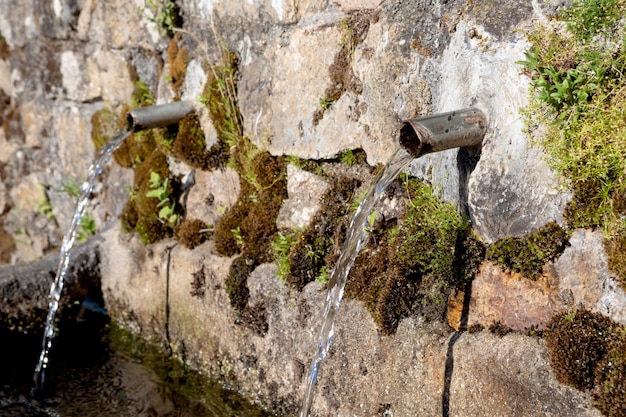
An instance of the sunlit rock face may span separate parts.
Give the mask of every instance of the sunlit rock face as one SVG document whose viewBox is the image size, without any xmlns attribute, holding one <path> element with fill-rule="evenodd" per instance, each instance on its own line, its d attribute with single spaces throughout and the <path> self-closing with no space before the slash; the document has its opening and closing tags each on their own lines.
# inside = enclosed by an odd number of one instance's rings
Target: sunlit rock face
<svg viewBox="0 0 626 417">
<path fill-rule="evenodd" d="M 561 191 L 541 152 L 530 145 L 520 112 L 528 99 L 528 79 L 517 64 L 528 46 L 525 31 L 555 8 L 528 1 L 453 1 L 185 0 L 177 2 L 183 22 L 182 41 L 191 59 L 180 97 L 198 103 L 210 71 L 205 63 L 215 61 L 222 43 L 239 56 L 237 99 L 245 134 L 254 144 L 276 156 L 285 155 L 337 165 L 335 171 L 349 171 L 337 161 L 343 151 L 363 149 L 368 165 L 385 164 L 398 148 L 396 137 L 402 120 L 473 106 L 484 110 L 490 122 L 480 155 L 454 149 L 413 161 L 408 172 L 433 184 L 437 193 L 471 218 L 474 233 L 487 244 L 507 236 L 522 236 L 554 220 L 560 224 L 569 195 Z M 322 367 L 313 405 L 313 415 L 478 416 L 599 416 L 585 395 L 557 382 L 550 368 L 543 339 L 525 336 L 525 328 L 544 328 L 554 315 L 581 304 L 625 324 L 626 298 L 607 269 L 600 231 L 576 230 L 562 256 L 546 266 L 544 276 L 535 283 L 485 261 L 472 285 L 467 323 L 489 327 L 494 322 L 519 331 L 502 337 L 486 332 L 456 334 L 464 301 L 461 293 L 449 301 L 448 322 L 426 323 L 420 316 L 404 319 L 393 336 L 383 336 L 361 301 L 343 300 L 330 355 Z M 158 103 L 175 97 L 168 78 L 167 38 L 154 23 L 156 16 L 145 1 L 63 1 L 43 2 L 11 0 L 0 3 L 0 152 L 0 224 L 17 243 L 7 259 L 16 262 L 35 259 L 58 248 L 75 200 L 62 189 L 69 184 L 80 184 L 93 157 L 91 115 L 105 107 L 122 114 L 138 79 L 145 82 Z M 100 245 L 102 285 L 110 315 L 146 336 L 166 343 L 186 361 L 234 387 L 279 415 L 296 415 L 303 394 L 308 368 L 314 354 L 325 289 L 316 281 L 298 292 L 278 277 L 273 263 L 260 264 L 248 278 L 249 306 L 242 312 L 231 307 L 225 281 L 234 258 L 219 257 L 211 239 L 191 251 L 169 240 L 145 247 L 136 236 L 122 231 L 119 216 L 133 185 L 133 171 L 114 165 L 106 170 L 90 204 L 103 240 Z M 195 183 L 186 197 L 186 215 L 213 226 L 238 199 L 242 184 L 232 167 L 221 170 L 195 172 Z M 322 207 L 320 202 L 333 181 L 291 164 L 286 173 L 288 195 L 277 218 L 278 228 L 284 232 L 307 226 Z M 199 119 L 209 145 L 218 140 L 206 110 L 199 110 Z M 169 163 L 176 176 L 188 175 L 192 168 L 177 160 Z M 380 214 L 392 218 L 394 211 L 387 206 Z"/>
</svg>

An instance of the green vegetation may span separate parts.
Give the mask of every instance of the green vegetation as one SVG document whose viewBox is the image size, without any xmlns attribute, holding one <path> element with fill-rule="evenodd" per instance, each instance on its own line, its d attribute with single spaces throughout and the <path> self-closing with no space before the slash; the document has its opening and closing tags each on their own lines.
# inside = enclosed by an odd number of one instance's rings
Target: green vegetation
<svg viewBox="0 0 626 417">
<path fill-rule="evenodd" d="M 487 258 L 505 268 L 519 273 L 532 280 L 537 280 L 542 273 L 545 263 L 554 260 L 561 254 L 569 244 L 569 234 L 555 222 L 550 222 L 538 230 L 524 237 L 512 237 L 501 239 L 490 245 L 487 251 Z"/>
<path fill-rule="evenodd" d="M 444 202 L 434 195 L 432 187 L 417 179 L 406 178 L 402 180 L 406 185 L 403 198 L 407 208 L 401 221 L 391 220 L 384 223 L 381 228 L 372 231 L 372 238 L 370 243 L 357 259 L 346 288 L 346 295 L 363 300 L 377 324 L 386 335 L 394 333 L 401 319 L 413 314 L 419 314 L 430 320 L 443 320 L 448 296 L 453 288 L 463 289 L 472 280 L 485 253 L 484 246 L 472 235 L 468 222 L 460 216 L 454 206 Z"/>
<path fill-rule="evenodd" d="M 353 151 L 352 150 L 348 150 L 343 152 L 342 152 L 340 156 L 340 162 L 350 166 L 357 164 L 357 157 Z"/>
<path fill-rule="evenodd" d="M 546 334 L 546 340 L 552 366 L 558 380 L 581 390 L 590 390 L 597 407 L 607 416 L 621 416 L 626 406 L 626 342 L 626 328 L 599 313 L 594 313 L 584 310 L 576 310 L 556 316 L 552 321 Z"/>
<path fill-rule="evenodd" d="M 349 203 L 354 197 L 354 191 L 361 185 L 359 181 L 345 177 L 333 178 L 331 187 L 324 195 L 320 203 L 321 209 L 312 220 L 311 225 L 304 230 L 295 238 L 288 255 L 290 268 L 290 272 L 285 279 L 301 292 L 305 285 L 326 274 L 333 266 L 338 257 L 345 239 L 351 216 Z"/>
<path fill-rule="evenodd" d="M 626 288 L 626 276 L 622 267 L 626 262 L 623 258 L 626 254 L 614 249 L 622 244 L 615 242 L 626 229 L 626 117 L 626 33 L 620 29 L 620 22 L 626 11 L 626 0 L 595 0 L 591 1 L 576 1 L 561 10 L 558 17 L 566 23 L 567 30 L 539 27 L 528 36 L 533 46 L 526 54 L 526 60 L 521 62 L 532 81 L 533 99 L 527 110 L 529 124 L 532 130 L 535 125 L 546 126 L 540 138 L 533 140 L 548 154 L 548 163 L 561 175 L 564 185 L 573 191 L 573 197 L 564 214 L 570 227 L 600 227 L 604 232 L 612 270 L 619 276 L 622 286 Z"/>
<path fill-rule="evenodd" d="M 228 163 L 239 175 L 241 187 L 237 202 L 219 220 L 215 227 L 214 238 L 217 251 L 224 256 L 241 255 L 232 263 L 226 283 L 232 306 L 243 313 L 248 299 L 247 277 L 256 265 L 275 260 L 272 245 L 277 230 L 276 219 L 283 200 L 287 197 L 286 178 L 286 165 L 284 157 L 274 157 L 267 152 L 257 148 L 243 133 L 242 117 L 237 106 L 237 76 L 238 60 L 236 55 L 224 47 L 219 62 L 209 66 L 208 77 L 201 101 L 207 108 L 217 133 L 219 155 L 229 157 Z M 260 315 L 256 314 L 261 308 L 247 315 L 252 318 L 254 328 L 262 333 L 263 323 L 258 323 Z"/>
<path fill-rule="evenodd" d="M 86 211 L 85 212 L 78 227 L 77 235 L 77 239 L 79 242 L 83 242 L 96 234 L 96 223 L 94 218 Z M 59 191 L 66 194 L 75 200 L 80 196 L 80 189 L 78 185 L 72 181 L 64 183 Z M 49 199 L 46 207 L 45 203 L 40 209 L 46 211 L 47 215 L 53 217 L 48 217 L 50 220 L 54 217 L 51 206 L 49 208 Z"/>
<path fill-rule="evenodd" d="M 275 261 L 274 261 L 278 268 L 277 274 L 279 278 L 284 279 L 290 274 L 291 268 L 288 255 L 294 243 L 294 239 L 296 236 L 296 232 L 284 234 L 279 231 L 274 237 L 272 244 L 272 249 L 274 253 Z"/>
<path fill-rule="evenodd" d="M 138 8 L 138 12 L 142 15 L 147 17 L 148 20 L 155 24 L 160 31 L 162 35 L 171 37 L 182 24 L 178 8 L 174 2 L 169 0 L 146 0 L 146 8 Z"/>
<path fill-rule="evenodd" d="M 146 197 L 151 198 L 155 198 L 159 201 L 156 208 L 160 208 L 158 215 L 159 219 L 168 222 L 172 227 L 178 223 L 179 217 L 175 210 L 176 203 L 172 200 L 170 194 L 170 190 L 168 187 L 168 178 L 162 179 L 157 172 L 151 172 L 150 175 L 149 184 L 150 190 L 145 193 Z"/>
</svg>

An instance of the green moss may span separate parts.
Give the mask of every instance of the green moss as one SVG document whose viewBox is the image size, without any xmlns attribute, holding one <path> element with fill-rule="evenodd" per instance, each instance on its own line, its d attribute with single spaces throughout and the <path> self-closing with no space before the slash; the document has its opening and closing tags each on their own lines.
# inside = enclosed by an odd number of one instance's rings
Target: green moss
<svg viewBox="0 0 626 417">
<path fill-rule="evenodd" d="M 354 191 L 361 183 L 357 180 L 344 177 L 335 178 L 332 186 L 324 195 L 320 203 L 321 209 L 312 221 L 310 226 L 301 233 L 292 246 L 288 255 L 290 267 L 290 273 L 286 276 L 286 280 L 300 291 L 310 282 L 314 281 L 325 269 L 330 270 L 338 257 L 346 235 L 351 216 L 348 203 L 354 198 Z"/>
<path fill-rule="evenodd" d="M 598 382 L 602 383 L 606 378 L 601 365 L 606 357 L 615 353 L 615 349 L 623 348 L 621 342 L 623 338 L 623 327 L 599 313 L 593 313 L 586 310 L 579 310 L 574 312 L 561 314 L 553 319 L 546 334 L 546 341 L 553 371 L 560 382 L 570 385 L 580 390 L 588 390 L 593 388 Z"/>
<path fill-rule="evenodd" d="M 244 256 L 240 256 L 234 259 L 225 282 L 226 290 L 229 296 L 231 306 L 237 311 L 242 312 L 246 308 L 250 294 L 247 284 L 247 279 L 257 265 L 253 260 L 248 259 Z"/>
<path fill-rule="evenodd" d="M 188 249 L 193 249 L 201 244 L 211 236 L 211 231 L 208 225 L 200 219 L 194 219 L 192 220 L 185 220 L 175 228 L 175 236 L 178 242 L 179 242 Z"/>
<path fill-rule="evenodd" d="M 111 138 L 115 133 L 117 129 L 117 125 L 118 117 L 112 109 L 105 107 L 93 113 L 91 120 L 92 128 L 91 138 L 96 150 L 101 149 Z"/>
<path fill-rule="evenodd" d="M 591 1 L 575 1 L 560 10 L 559 18 L 566 23 L 567 31 L 540 26 L 528 36 L 532 46 L 522 64 L 531 79 L 533 97 L 527 110 L 529 125 L 539 124 L 546 127 L 541 137 L 533 140 L 546 151 L 548 163 L 560 174 L 564 186 L 573 191 L 573 198 L 566 208 L 565 217 L 570 227 L 599 227 L 605 232 L 608 256 L 619 258 L 608 262 L 615 266 L 620 264 L 621 254 L 611 249 L 612 243 L 626 227 L 624 216 L 626 188 L 626 119 L 624 115 L 626 107 L 626 34 L 620 27 L 626 8 L 626 0 L 595 0 Z M 619 275 L 623 286 L 626 279 L 622 268 L 612 271 Z"/>
<path fill-rule="evenodd" d="M 615 275 L 622 288 L 626 288 L 626 230 L 622 230 L 606 242 L 605 245 L 608 257 L 608 264 L 609 268 Z"/>
<path fill-rule="evenodd" d="M 620 328 L 622 333 L 619 342 L 614 345 L 599 364 L 596 374 L 595 387 L 592 391 L 592 395 L 596 407 L 605 415 L 609 417 L 619 417 L 623 416 L 626 409 L 626 338 L 624 335 L 624 327 Z"/>
<path fill-rule="evenodd" d="M 487 251 L 487 258 L 505 268 L 519 273 L 532 280 L 536 280 L 542 273 L 543 267 L 546 263 L 555 259 L 561 254 L 569 244 L 569 235 L 567 231 L 559 226 L 556 222 L 551 222 L 536 231 L 524 237 L 512 237 L 501 239 L 490 245 Z"/>
<path fill-rule="evenodd" d="M 468 222 L 461 218 L 453 205 L 443 202 L 434 195 L 431 187 L 415 179 L 405 179 L 406 187 L 403 198 L 407 206 L 401 220 L 390 219 L 371 233 L 370 243 L 357 259 L 346 288 L 346 296 L 363 300 L 381 331 L 386 334 L 394 333 L 401 319 L 417 313 L 429 320 L 443 320 L 450 291 L 454 288 L 463 288 L 472 280 L 485 253 L 483 244 L 472 235 Z"/>
<path fill-rule="evenodd" d="M 275 157 L 253 145 L 248 137 L 243 135 L 242 118 L 237 106 L 237 56 L 224 48 L 220 62 L 210 67 L 208 80 L 205 86 L 202 101 L 206 105 L 218 137 L 218 144 L 212 148 L 214 160 L 230 153 L 229 165 L 238 173 L 241 187 L 237 202 L 216 224 L 214 235 L 216 250 L 223 256 L 241 255 L 238 259 L 243 260 L 232 263 L 229 275 L 229 295 L 232 303 L 240 312 L 244 310 L 248 299 L 246 281 L 247 275 L 252 272 L 252 267 L 242 269 L 243 261 L 249 266 L 272 261 L 274 257 L 272 247 L 274 236 L 277 232 L 276 221 L 283 200 L 287 197 L 286 178 L 286 163 L 284 157 Z"/>
</svg>

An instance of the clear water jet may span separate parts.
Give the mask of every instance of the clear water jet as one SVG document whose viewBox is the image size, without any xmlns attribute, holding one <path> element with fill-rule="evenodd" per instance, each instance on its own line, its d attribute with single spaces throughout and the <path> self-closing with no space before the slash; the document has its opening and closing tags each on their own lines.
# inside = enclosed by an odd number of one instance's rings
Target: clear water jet
<svg viewBox="0 0 626 417">
<path fill-rule="evenodd" d="M 172 125 L 193 111 L 191 102 L 181 101 L 162 105 L 150 106 L 132 110 L 127 114 L 128 125 L 112 137 L 99 152 L 94 162 L 89 168 L 85 182 L 81 186 L 74 213 L 67 231 L 64 236 L 60 252 L 60 260 L 55 277 L 50 289 L 48 312 L 45 324 L 41 351 L 34 375 L 35 388 L 39 391 L 43 389 L 45 374 L 50 359 L 49 355 L 55 335 L 55 319 L 63 289 L 64 284 L 71 257 L 71 250 L 76 240 L 79 227 L 98 177 L 114 152 L 119 148 L 127 137 L 134 131 L 155 127 Z"/>
<path fill-rule="evenodd" d="M 326 357 L 332 343 L 334 334 L 334 325 L 349 273 L 368 234 L 366 227 L 368 217 L 388 186 L 413 160 L 426 154 L 461 147 L 480 147 L 487 128 L 487 119 L 483 112 L 473 107 L 461 110 L 433 115 L 404 122 L 400 130 L 399 139 L 400 148 L 393 156 L 382 172 L 374 179 L 373 184 L 360 204 L 350 224 L 340 257 L 331 273 L 318 341 L 317 352 L 312 362 L 308 376 L 306 389 L 299 417 L 308 417 L 312 402 L 314 389 L 317 381 L 320 364 Z"/>
</svg>

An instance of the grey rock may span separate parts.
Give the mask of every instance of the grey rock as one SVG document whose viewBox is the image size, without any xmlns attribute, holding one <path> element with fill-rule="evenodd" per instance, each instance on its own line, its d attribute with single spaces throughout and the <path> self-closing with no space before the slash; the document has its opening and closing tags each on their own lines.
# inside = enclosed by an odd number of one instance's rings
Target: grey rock
<svg viewBox="0 0 626 417">
<path fill-rule="evenodd" d="M 320 208 L 320 202 L 323 195 L 329 187 L 329 184 L 320 177 L 312 173 L 298 168 L 292 164 L 287 165 L 287 183 L 288 199 L 284 201 L 276 221 L 277 227 L 281 230 L 303 229 L 309 225 Z"/>
</svg>

